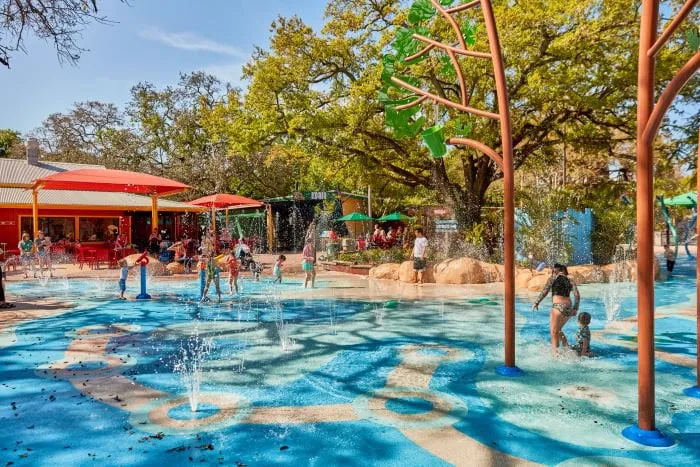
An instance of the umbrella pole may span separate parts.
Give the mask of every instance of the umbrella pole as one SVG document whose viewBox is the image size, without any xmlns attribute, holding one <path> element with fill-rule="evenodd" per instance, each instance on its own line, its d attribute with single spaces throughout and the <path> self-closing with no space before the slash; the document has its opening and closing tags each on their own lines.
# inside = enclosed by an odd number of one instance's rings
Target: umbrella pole
<svg viewBox="0 0 700 467">
<path fill-rule="evenodd" d="M 152 201 L 151 220 L 151 225 L 152 229 L 158 229 L 159 225 L 158 224 L 158 196 L 159 195 L 155 194 L 151 197 Z"/>
<path fill-rule="evenodd" d="M 33 230 L 33 238 L 37 237 L 39 229 L 38 208 L 38 191 L 36 188 L 32 190 L 32 208 Z"/>
<path fill-rule="evenodd" d="M 217 246 L 216 237 L 217 239 L 216 230 L 216 210 L 214 206 L 212 206 L 211 226 L 212 232 L 214 251 L 215 254 L 217 250 Z"/>
</svg>

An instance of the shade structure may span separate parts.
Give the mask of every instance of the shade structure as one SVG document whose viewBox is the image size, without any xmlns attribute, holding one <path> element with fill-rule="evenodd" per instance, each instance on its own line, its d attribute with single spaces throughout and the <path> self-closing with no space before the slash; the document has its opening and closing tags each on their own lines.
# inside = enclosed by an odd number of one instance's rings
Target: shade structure
<svg viewBox="0 0 700 467">
<path fill-rule="evenodd" d="M 79 169 L 57 173 L 35 180 L 34 185 L 35 189 L 66 190 L 109 192 L 122 192 L 146 195 L 154 195 L 161 196 L 183 192 L 189 189 L 189 185 L 165 178 L 147 174 L 127 171 L 103 169 Z"/>
<path fill-rule="evenodd" d="M 405 222 L 413 220 L 413 218 L 398 212 L 395 212 L 381 217 L 376 220 L 383 221 L 398 221 Z"/>
<path fill-rule="evenodd" d="M 122 192 L 146 195 L 150 195 L 152 200 L 151 225 L 154 230 L 158 228 L 158 197 L 184 192 L 190 188 L 188 185 L 165 178 L 136 172 L 106 169 L 76 169 L 52 174 L 34 181 L 33 188 L 33 216 L 35 236 L 38 228 L 38 210 L 37 191 L 41 189 L 107 192 Z"/>
<path fill-rule="evenodd" d="M 339 221 L 370 221 L 374 220 L 374 219 L 362 213 L 358 212 L 354 212 L 337 219 Z"/>
<path fill-rule="evenodd" d="M 688 192 L 668 199 L 664 199 L 664 204 L 667 206 L 672 206 L 692 208 L 697 206 L 697 192 Z"/>
<path fill-rule="evenodd" d="M 253 199 L 238 195 L 222 193 L 199 198 L 189 202 L 189 204 L 212 208 L 227 208 L 239 206 L 254 207 L 259 207 L 263 206 L 263 203 Z"/>
</svg>

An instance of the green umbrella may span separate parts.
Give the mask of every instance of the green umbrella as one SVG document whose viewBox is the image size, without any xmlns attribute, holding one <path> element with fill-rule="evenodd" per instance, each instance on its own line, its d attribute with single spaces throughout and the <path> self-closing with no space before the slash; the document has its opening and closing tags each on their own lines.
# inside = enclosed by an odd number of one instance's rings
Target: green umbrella
<svg viewBox="0 0 700 467">
<path fill-rule="evenodd" d="M 376 220 L 383 221 L 398 221 L 405 222 L 413 220 L 413 218 L 398 212 L 394 212 L 394 213 L 389 214 L 379 218 L 379 219 Z"/>
<path fill-rule="evenodd" d="M 664 199 L 664 204 L 668 206 L 672 206 L 685 207 L 691 208 L 697 205 L 697 192 L 688 192 L 668 199 Z"/>
<path fill-rule="evenodd" d="M 374 219 L 362 213 L 358 212 L 354 212 L 352 213 L 344 216 L 337 219 L 339 221 L 370 221 Z"/>
</svg>

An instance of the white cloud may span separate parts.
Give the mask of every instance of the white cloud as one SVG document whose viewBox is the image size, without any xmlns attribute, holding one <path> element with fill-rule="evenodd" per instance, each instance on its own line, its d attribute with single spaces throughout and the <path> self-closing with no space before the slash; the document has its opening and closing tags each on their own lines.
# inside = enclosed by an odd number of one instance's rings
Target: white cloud
<svg viewBox="0 0 700 467">
<path fill-rule="evenodd" d="M 241 78 L 243 62 L 238 62 L 219 64 L 215 64 L 203 67 L 201 71 L 214 76 L 223 82 L 227 82 L 234 86 L 241 87 L 243 83 Z"/>
<path fill-rule="evenodd" d="M 142 38 L 164 44 L 177 49 L 191 51 L 202 51 L 244 59 L 248 56 L 237 47 L 226 44 L 202 37 L 190 32 L 170 32 L 164 31 L 156 27 L 150 27 L 143 31 L 139 34 Z"/>
</svg>

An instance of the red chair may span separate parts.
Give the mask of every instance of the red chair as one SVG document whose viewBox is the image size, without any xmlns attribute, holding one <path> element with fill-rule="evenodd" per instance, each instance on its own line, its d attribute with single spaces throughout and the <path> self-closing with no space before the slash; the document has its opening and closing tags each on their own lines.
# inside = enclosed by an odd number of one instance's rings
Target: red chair
<svg viewBox="0 0 700 467">
<path fill-rule="evenodd" d="M 92 248 L 82 247 L 77 250 L 76 259 L 79 267 L 82 271 L 84 265 L 87 265 L 89 268 L 94 269 L 97 261 L 96 250 Z"/>
</svg>

